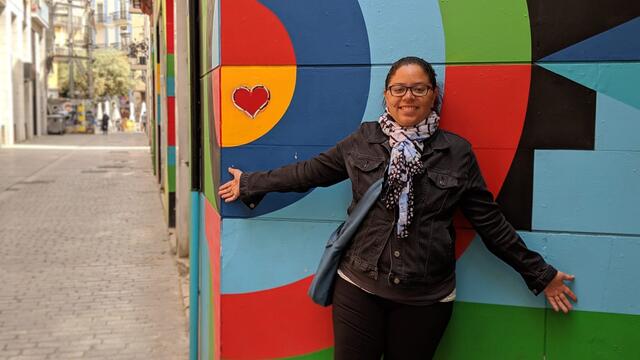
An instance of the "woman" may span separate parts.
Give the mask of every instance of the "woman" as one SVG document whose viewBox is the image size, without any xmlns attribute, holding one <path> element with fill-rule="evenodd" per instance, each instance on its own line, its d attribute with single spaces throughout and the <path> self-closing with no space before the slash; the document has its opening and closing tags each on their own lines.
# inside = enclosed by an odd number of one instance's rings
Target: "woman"
<svg viewBox="0 0 640 360">
<path fill-rule="evenodd" d="M 435 72 L 429 63 L 417 57 L 405 57 L 393 64 L 386 78 L 384 96 L 386 108 L 378 122 L 363 123 L 359 129 L 332 148 L 312 159 L 266 172 L 243 173 L 237 169 L 228 169 L 234 179 L 221 186 L 219 194 L 227 203 L 239 198 L 252 207 L 269 191 L 305 191 L 314 186 L 329 186 L 348 178 L 352 181 L 353 198 L 351 210 L 375 180 L 385 176 L 383 191 L 379 199 L 371 208 L 345 254 L 338 271 L 333 299 L 333 317 L 336 359 L 379 359 L 384 354 L 384 359 L 426 359 L 432 357 L 450 319 L 455 295 L 455 232 L 452 225 L 454 211 L 459 207 L 479 234 L 490 251 L 518 271 L 534 294 L 543 292 L 555 311 L 569 312 L 573 306 L 567 297 L 577 301 L 576 297 L 563 281 L 575 278 L 552 268 L 539 254 L 528 249 L 511 225 L 507 222 L 486 186 L 470 144 L 458 135 L 439 129 L 439 98 Z"/>
</svg>

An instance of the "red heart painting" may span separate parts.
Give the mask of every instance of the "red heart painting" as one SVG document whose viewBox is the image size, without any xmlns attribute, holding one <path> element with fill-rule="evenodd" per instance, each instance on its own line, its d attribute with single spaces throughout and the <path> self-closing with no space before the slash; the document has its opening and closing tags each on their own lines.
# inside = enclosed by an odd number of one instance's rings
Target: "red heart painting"
<svg viewBox="0 0 640 360">
<path fill-rule="evenodd" d="M 232 100 L 235 106 L 246 114 L 251 118 L 254 119 L 260 111 L 264 109 L 268 105 L 270 98 L 269 90 L 264 85 L 257 85 L 250 89 L 243 86 L 234 89 L 232 96 Z"/>
</svg>

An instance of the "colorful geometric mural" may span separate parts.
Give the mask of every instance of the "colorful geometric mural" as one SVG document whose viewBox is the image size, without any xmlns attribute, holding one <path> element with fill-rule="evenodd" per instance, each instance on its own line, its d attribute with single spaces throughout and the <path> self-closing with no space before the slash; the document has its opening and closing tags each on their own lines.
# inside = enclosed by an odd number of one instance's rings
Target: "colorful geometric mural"
<svg viewBox="0 0 640 360">
<path fill-rule="evenodd" d="M 200 358 L 256 359 L 271 358 L 329 359 L 333 356 L 330 309 L 314 305 L 305 294 L 328 236 L 344 218 L 352 196 L 349 182 L 301 193 L 271 193 L 252 210 L 240 202 L 221 204 L 215 189 L 230 178 L 228 166 L 248 171 L 269 169 L 314 156 L 337 143 L 365 121 L 375 121 L 382 110 L 383 81 L 391 62 L 408 55 L 421 56 L 434 64 L 443 93 L 442 127 L 466 137 L 473 145 L 487 184 L 527 244 L 561 270 L 577 276 L 573 288 L 580 300 L 568 316 L 552 312 L 541 296 L 534 297 L 516 273 L 489 253 L 463 218 L 457 219 L 457 297 L 453 318 L 436 357 L 442 359 L 639 358 L 640 346 L 636 340 L 640 325 L 640 284 L 634 277 L 640 270 L 640 228 L 634 212 L 640 197 L 640 93 L 636 88 L 640 81 L 640 5 L 618 0 L 602 3 L 594 0 L 532 1 L 313 0 L 201 0 L 201 75 L 203 127 L 203 156 L 201 230 Z M 256 91 L 261 86 L 268 91 L 268 102 Z M 242 101 L 233 92 L 245 88 Z"/>
</svg>

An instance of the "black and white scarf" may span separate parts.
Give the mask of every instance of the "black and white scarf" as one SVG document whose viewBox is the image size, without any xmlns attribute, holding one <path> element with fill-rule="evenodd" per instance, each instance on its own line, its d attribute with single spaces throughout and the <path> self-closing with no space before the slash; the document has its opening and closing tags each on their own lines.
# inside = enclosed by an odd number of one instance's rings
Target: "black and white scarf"
<svg viewBox="0 0 640 360">
<path fill-rule="evenodd" d="M 408 237 L 408 228 L 413 218 L 413 211 L 414 199 L 412 177 L 423 172 L 423 165 L 421 159 L 423 148 L 423 141 L 433 135 L 438 128 L 439 122 L 439 115 L 434 111 L 424 120 L 416 125 L 406 128 L 399 125 L 386 110 L 379 119 L 381 129 L 388 137 L 392 148 L 387 180 L 388 187 L 382 198 L 383 202 L 388 209 L 394 209 L 398 206 L 397 236 L 401 238 Z"/>
</svg>

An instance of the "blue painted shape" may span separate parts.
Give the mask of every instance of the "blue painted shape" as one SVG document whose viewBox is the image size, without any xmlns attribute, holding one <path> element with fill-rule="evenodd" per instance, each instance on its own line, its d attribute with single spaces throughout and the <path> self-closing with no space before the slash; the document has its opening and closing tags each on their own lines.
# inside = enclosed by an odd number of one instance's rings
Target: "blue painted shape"
<svg viewBox="0 0 640 360">
<path fill-rule="evenodd" d="M 621 150 L 640 151 L 640 114 L 640 110 L 610 97 L 602 93 L 597 93 L 596 120 L 595 145 L 595 150 Z"/>
<path fill-rule="evenodd" d="M 543 297 L 533 295 L 529 290 L 520 275 L 505 263 L 501 261 L 488 251 L 477 235 L 464 253 L 459 259 L 456 266 L 456 281 L 457 285 L 456 300 L 468 302 L 541 308 L 545 306 Z M 530 233 L 519 232 L 529 248 L 544 255 L 547 240 L 534 236 Z"/>
<path fill-rule="evenodd" d="M 534 183 L 533 194 L 532 227 L 537 230 L 566 231 L 574 231 L 583 233 L 640 234 L 640 223 L 638 219 L 638 199 L 640 199 L 640 152 L 548 150 L 535 150 L 534 161 Z"/>
<path fill-rule="evenodd" d="M 222 222 L 221 246 L 222 250 L 221 271 L 221 294 L 228 294 L 245 293 L 269 289 L 291 283 L 312 275 L 315 271 L 329 236 L 341 222 L 335 221 L 296 221 L 245 219 L 234 219 L 224 218 Z"/>
<path fill-rule="evenodd" d="M 640 109 L 640 91 L 638 91 L 637 84 L 640 84 L 640 62 L 619 62 L 617 63 L 540 63 L 539 65 L 549 70 L 599 92 L 604 93 L 613 98 Z"/>
<path fill-rule="evenodd" d="M 640 60 L 640 42 L 638 39 L 640 36 L 640 16 L 634 19 L 596 35 L 575 44 L 541 59 L 541 61 L 593 61 Z"/>
<path fill-rule="evenodd" d="M 167 84 L 166 85 L 166 96 L 175 96 L 175 78 L 173 77 L 167 77 L 166 80 Z"/>
<path fill-rule="evenodd" d="M 325 188 L 320 187 L 316 188 L 303 198 L 283 208 L 258 217 L 255 219 L 278 219 L 298 220 L 343 221 L 346 219 L 347 209 L 352 199 L 352 191 L 350 179 L 329 187 Z"/>
<path fill-rule="evenodd" d="M 363 16 L 358 2 L 354 0 L 325 0 L 321 1 L 313 0 L 282 1 L 277 0 L 259 0 L 265 6 L 275 13 L 288 32 L 292 42 L 296 57 L 296 64 L 302 65 L 355 64 L 366 65 L 370 64 L 370 55 L 368 35 Z"/>
<path fill-rule="evenodd" d="M 201 251 L 198 253 L 200 265 L 199 271 L 200 273 L 199 311 L 200 315 L 199 322 L 199 337 L 202 341 L 199 342 L 199 354 L 201 359 L 212 359 L 212 350 L 213 343 L 211 342 L 212 336 L 209 331 L 212 327 L 213 318 L 212 317 L 212 308 L 213 306 L 211 294 L 211 272 L 209 254 L 209 248 L 205 232 L 205 211 L 204 207 L 207 200 L 201 192 L 200 197 L 200 224 L 202 224 L 199 230 L 200 234 L 199 239 Z"/>
<path fill-rule="evenodd" d="M 576 280 L 569 285 L 578 297 L 578 302 L 574 304 L 574 310 L 632 314 L 640 314 L 640 283 L 636 278 L 640 271 L 640 237 L 536 232 L 519 232 L 529 248 L 543 255 L 545 260 L 561 271 L 576 276 Z M 457 263 L 457 301 L 541 308 L 547 306 L 543 295 L 535 296 L 529 291 L 520 276 L 507 265 L 500 261 L 487 250 L 477 236 Z"/>
<path fill-rule="evenodd" d="M 295 90 L 290 104 L 282 118 L 268 133 L 251 143 L 255 145 L 275 145 L 332 146 L 355 130 L 360 123 L 367 103 L 369 91 L 370 66 L 354 66 L 352 67 L 298 67 Z"/>
<path fill-rule="evenodd" d="M 386 77 L 391 65 L 377 65 L 371 67 L 370 88 L 367 102 L 362 121 L 378 121 L 379 117 L 384 109 L 383 103 L 384 99 L 384 86 Z M 432 65 L 436 73 L 436 80 L 442 92 L 444 88 L 445 78 L 445 65 Z"/>
<path fill-rule="evenodd" d="M 191 190 L 190 205 L 191 210 L 189 216 L 189 249 L 190 253 L 189 260 L 189 274 L 190 278 L 189 283 L 189 294 L 199 294 L 200 280 L 200 235 L 200 224 L 205 224 L 201 215 L 200 192 Z M 189 296 L 189 360 L 198 360 L 199 336 L 199 312 L 200 296 Z"/>
<path fill-rule="evenodd" d="M 433 63 L 445 63 L 445 41 L 443 25 L 438 1 L 434 0 L 423 1 L 409 0 L 384 1 L 378 0 L 359 0 L 360 5 L 368 33 L 371 56 L 371 64 L 391 64 L 400 58 L 408 55 L 417 56 Z"/>
<path fill-rule="evenodd" d="M 214 2 L 213 25 L 213 30 L 211 40 L 212 41 L 211 48 L 212 49 L 211 58 L 212 68 L 217 68 L 220 64 L 220 1 L 218 0 Z"/>
<path fill-rule="evenodd" d="M 563 272 L 575 275 L 576 279 L 571 286 L 578 297 L 578 302 L 574 304 L 576 310 L 640 315 L 640 282 L 636 279 L 640 271 L 640 236 L 625 236 L 566 234 L 543 234 L 548 240 L 548 258 L 551 263 Z"/>
<path fill-rule="evenodd" d="M 328 147 L 280 146 L 256 146 L 248 145 L 243 147 L 225 148 L 221 149 L 221 183 L 228 182 L 231 178 L 226 168 L 232 167 L 247 171 L 267 170 L 310 158 L 326 150 Z M 299 193 L 288 192 L 288 193 L 268 193 L 255 209 L 250 209 L 240 201 L 229 203 L 222 202 L 221 213 L 223 217 L 255 217 L 281 209 L 305 197 L 310 192 Z M 328 209 L 329 213 L 335 212 L 331 206 L 319 206 L 319 209 Z M 327 201 L 337 200 L 332 193 Z M 304 216 L 309 216 L 310 210 L 309 208 Z"/>
<path fill-rule="evenodd" d="M 167 149 L 167 165 L 171 166 L 175 166 L 176 164 L 176 150 L 175 146 L 168 146 Z"/>
</svg>

